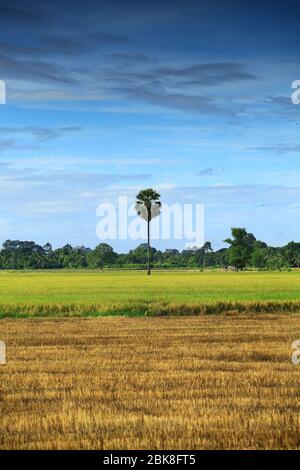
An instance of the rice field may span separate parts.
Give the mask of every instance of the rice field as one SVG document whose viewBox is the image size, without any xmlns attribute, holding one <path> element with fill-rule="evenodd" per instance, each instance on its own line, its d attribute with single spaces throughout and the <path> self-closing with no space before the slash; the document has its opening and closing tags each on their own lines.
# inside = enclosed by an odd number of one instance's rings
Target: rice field
<svg viewBox="0 0 300 470">
<path fill-rule="evenodd" d="M 300 337 L 300 315 L 231 315 L 192 317 L 142 318 L 119 317 L 55 319 L 3 319 L 0 323 L 0 338 L 7 343 L 7 365 L 0 367 L 0 449 L 233 449 L 300 449 L 300 367 L 291 363 L 291 343 Z"/>
<path fill-rule="evenodd" d="M 300 271 L 282 272 L 240 272 L 236 273 L 214 272 L 155 272 L 149 277 L 143 272 L 98 272 L 84 271 L 2 272 L 0 274 L 0 317 L 81 316 L 118 315 L 138 316 L 143 315 L 155 316 L 164 315 L 188 315 L 227 312 L 291 312 L 300 311 Z"/>
</svg>

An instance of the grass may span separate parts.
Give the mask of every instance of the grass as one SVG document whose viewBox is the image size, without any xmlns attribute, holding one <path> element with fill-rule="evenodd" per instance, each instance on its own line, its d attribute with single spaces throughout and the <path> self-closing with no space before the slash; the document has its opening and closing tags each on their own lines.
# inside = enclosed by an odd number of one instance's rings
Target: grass
<svg viewBox="0 0 300 470">
<path fill-rule="evenodd" d="M 0 272 L 0 317 L 55 316 L 128 315 L 186 315 L 218 313 L 231 311 L 244 312 L 275 312 L 284 311 L 291 312 L 300 311 L 300 272 L 252 272 L 236 273 L 214 272 L 154 272 L 150 278 L 143 272 L 84 272 L 48 271 L 46 272 Z"/>
<path fill-rule="evenodd" d="M 0 338 L 7 342 L 8 364 L 0 367 L 0 449 L 300 449 L 300 413 L 299 396 L 300 368 L 291 364 L 291 343 L 300 336 L 300 315 L 264 315 L 260 316 L 247 315 L 165 318 L 95 318 L 6 320 L 0 321 Z"/>
</svg>

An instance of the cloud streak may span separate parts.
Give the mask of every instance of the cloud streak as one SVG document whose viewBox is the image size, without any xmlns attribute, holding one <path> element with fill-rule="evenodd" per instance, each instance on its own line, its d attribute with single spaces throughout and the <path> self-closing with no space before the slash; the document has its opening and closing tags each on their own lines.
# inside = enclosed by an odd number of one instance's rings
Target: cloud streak
<svg viewBox="0 0 300 470">
<path fill-rule="evenodd" d="M 0 66 L 2 79 L 6 80 L 10 79 L 21 80 L 25 80 L 30 82 L 43 83 L 52 83 L 68 85 L 73 85 L 78 81 L 67 72 L 60 66 L 48 62 L 29 60 L 21 60 L 1 54 L 0 55 Z"/>
</svg>

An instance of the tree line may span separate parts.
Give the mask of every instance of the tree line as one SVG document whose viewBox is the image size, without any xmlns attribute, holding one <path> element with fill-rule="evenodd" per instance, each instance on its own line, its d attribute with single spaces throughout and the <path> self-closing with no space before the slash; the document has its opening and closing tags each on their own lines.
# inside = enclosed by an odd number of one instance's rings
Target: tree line
<svg viewBox="0 0 300 470">
<path fill-rule="evenodd" d="M 263 242 L 256 239 L 254 235 L 243 228 L 231 228 L 232 236 L 225 240 L 229 247 L 214 251 L 210 242 L 206 242 L 200 249 L 196 247 L 180 251 L 176 249 L 167 249 L 163 251 L 151 247 L 151 264 L 154 269 L 188 268 L 193 269 L 216 268 L 225 268 L 231 266 L 239 270 L 250 268 L 276 270 L 300 267 L 300 243 L 291 242 L 282 247 L 272 247 Z M 41 246 L 31 241 L 7 240 L 3 244 L 0 254 L 0 269 L 6 270 L 11 269 L 19 270 L 36 269 L 55 269 L 70 268 L 75 269 L 79 268 L 100 269 L 110 268 L 121 269 L 147 269 L 148 257 L 148 246 L 145 242 L 127 253 L 116 253 L 112 247 L 105 243 L 101 243 L 93 249 L 82 246 L 74 247 L 68 244 L 61 248 L 53 249 L 50 243 Z"/>
</svg>

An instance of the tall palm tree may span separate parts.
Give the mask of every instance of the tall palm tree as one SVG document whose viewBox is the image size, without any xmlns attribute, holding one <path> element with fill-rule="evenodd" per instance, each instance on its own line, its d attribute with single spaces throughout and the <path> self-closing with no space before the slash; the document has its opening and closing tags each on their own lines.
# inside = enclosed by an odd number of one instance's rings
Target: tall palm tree
<svg viewBox="0 0 300 470">
<path fill-rule="evenodd" d="M 136 202 L 136 209 L 138 213 L 141 217 L 147 221 L 147 227 L 148 249 L 148 265 L 147 274 L 150 275 L 151 273 L 150 258 L 151 249 L 150 246 L 150 223 L 153 218 L 159 214 L 159 210 L 161 206 L 160 194 L 150 188 L 149 189 L 141 190 L 136 197 L 137 201 Z"/>
</svg>

